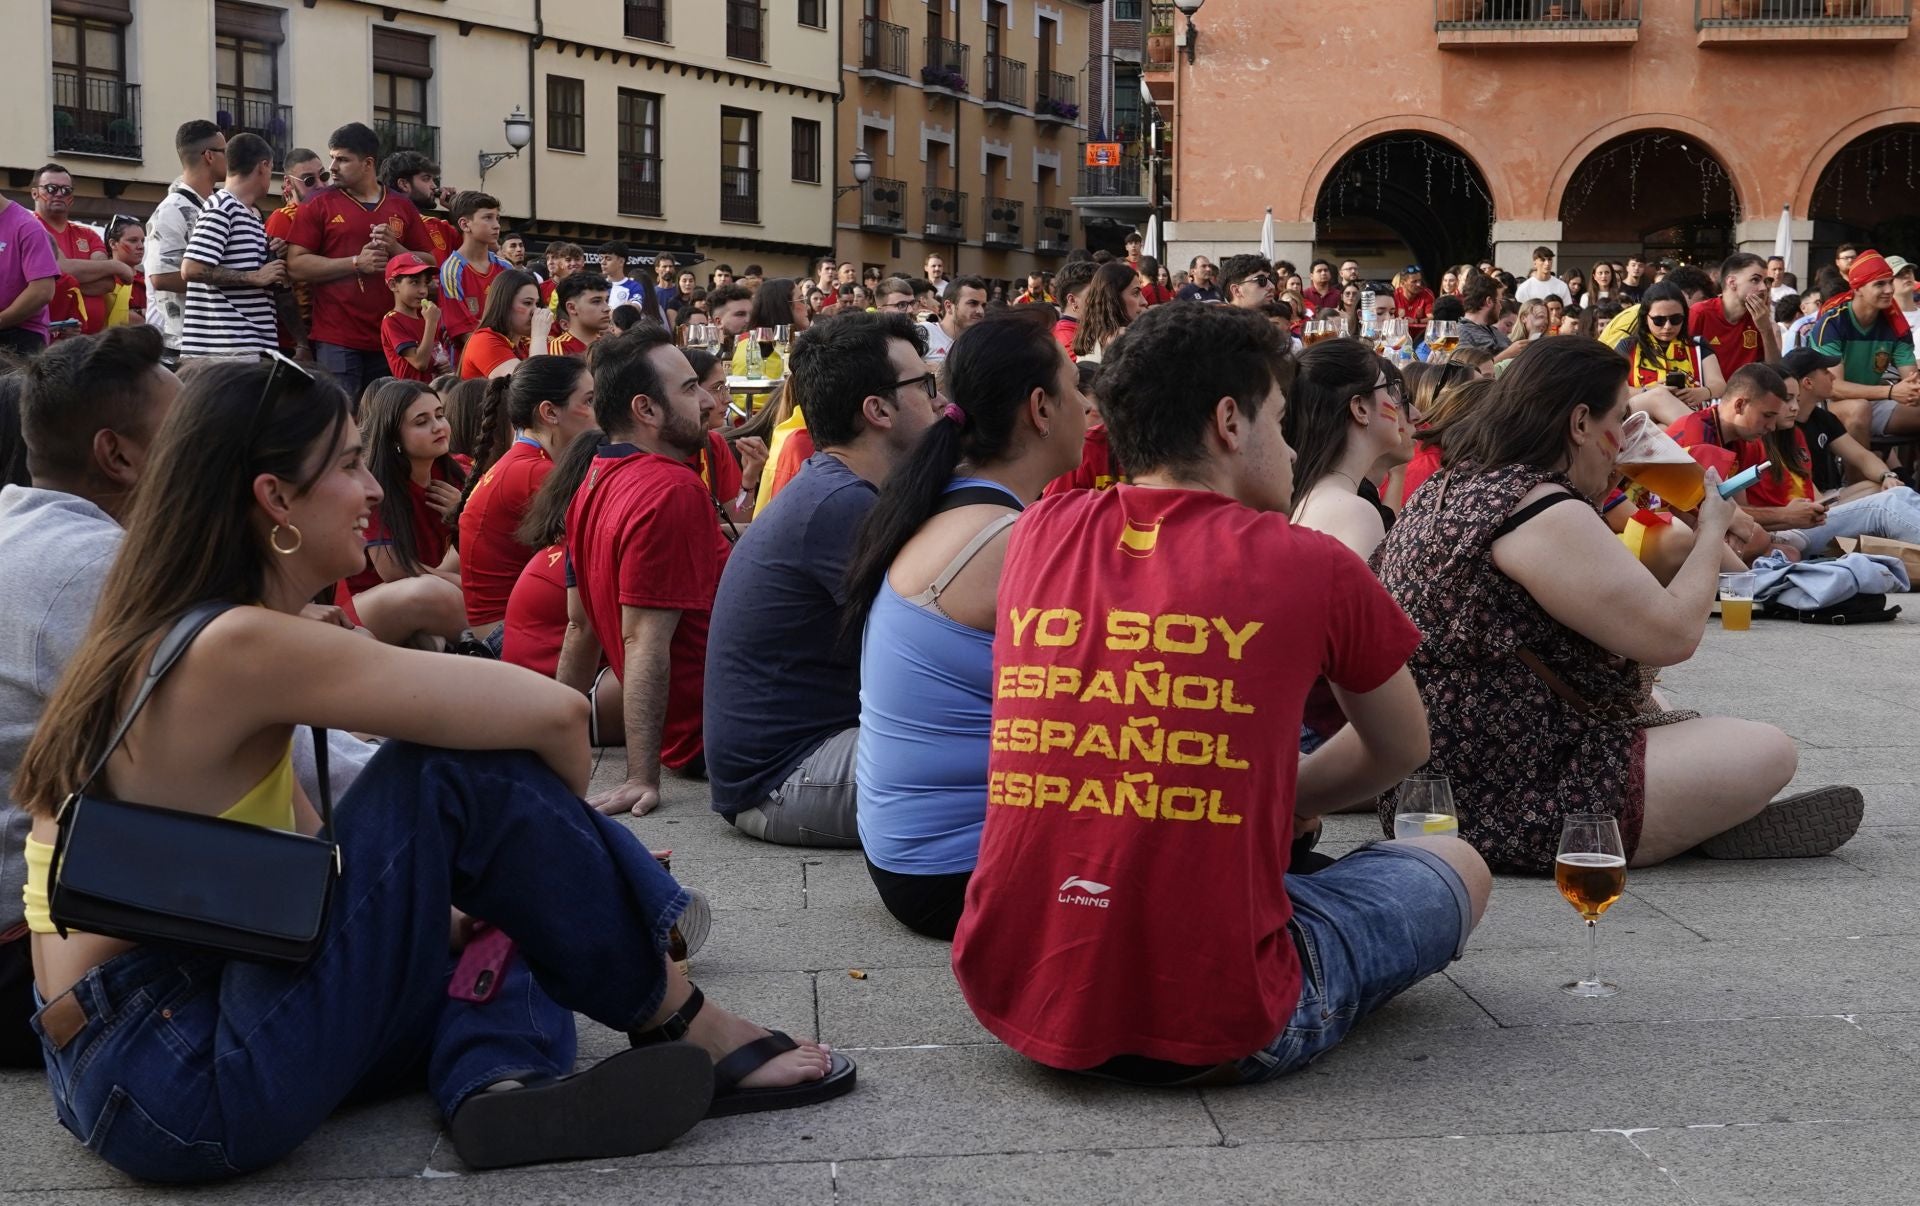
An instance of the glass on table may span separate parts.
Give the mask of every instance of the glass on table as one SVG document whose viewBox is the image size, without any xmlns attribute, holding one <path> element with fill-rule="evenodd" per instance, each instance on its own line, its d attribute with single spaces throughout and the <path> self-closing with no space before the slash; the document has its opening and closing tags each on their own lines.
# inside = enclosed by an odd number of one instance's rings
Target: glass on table
<svg viewBox="0 0 1920 1206">
<path fill-rule="evenodd" d="M 1409 776 L 1401 784 L 1396 797 L 1394 837 L 1400 839 L 1427 836 L 1458 836 L 1458 818 L 1451 794 L 1450 781 L 1445 775 L 1422 773 Z"/>
<path fill-rule="evenodd" d="M 1563 896 L 1583 915 L 1587 930 L 1588 970 L 1585 977 L 1562 985 L 1563 991 L 1579 997 L 1608 997 L 1619 991 L 1616 985 L 1602 981 L 1598 971 L 1597 944 L 1597 920 L 1623 895 L 1626 878 L 1626 860 L 1616 818 L 1603 814 L 1570 814 L 1564 817 L 1555 868 L 1556 885 Z"/>
</svg>

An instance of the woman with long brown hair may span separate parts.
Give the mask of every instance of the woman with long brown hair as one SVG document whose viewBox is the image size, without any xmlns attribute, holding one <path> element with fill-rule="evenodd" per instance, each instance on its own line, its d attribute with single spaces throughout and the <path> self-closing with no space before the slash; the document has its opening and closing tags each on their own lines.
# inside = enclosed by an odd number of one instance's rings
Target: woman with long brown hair
<svg viewBox="0 0 1920 1206">
<path fill-rule="evenodd" d="M 1075 359 L 1099 363 L 1109 345 L 1146 308 L 1137 271 L 1123 261 L 1113 261 L 1100 267 L 1089 284 L 1082 305 L 1082 316 L 1070 349 Z"/>
<path fill-rule="evenodd" d="M 258 1170 L 289 1154 L 347 1098 L 425 1067 L 457 1152 L 473 1166 L 632 1154 L 661 1147 L 708 1114 L 799 1105 L 852 1087 L 852 1065 L 816 1045 L 783 1040 L 706 1002 L 666 956 L 670 928 L 691 923 L 688 895 L 629 832 L 582 802 L 590 772 L 585 700 L 561 685 L 500 662 L 395 649 L 299 615 L 308 600 L 364 560 L 363 529 L 381 501 L 343 392 L 284 363 L 215 363 L 197 375 L 160 430 L 91 626 L 48 704 L 11 785 L 15 802 L 33 816 L 25 894 L 47 1082 L 60 1123 L 115 1168 L 146 1181 L 203 1182 Z M 243 963 L 210 951 L 55 928 L 62 909 L 50 869 L 69 797 L 92 781 L 91 796 L 311 835 L 320 817 L 287 770 L 294 725 L 377 733 L 388 739 L 331 818 L 339 855 L 329 903 L 268 901 L 274 887 L 255 887 L 262 908 L 307 905 L 321 916 L 315 950 L 301 962 Z M 482 916 L 516 942 L 522 956 L 505 962 L 490 1006 L 450 997 L 449 919 Z M 161 641 L 202 604 L 223 605 L 136 712 L 127 708 Z M 575 1010 L 631 1035 L 633 1047 L 575 1077 Z M 142 870 L 159 895 L 173 866 L 160 858 Z M 109 746 L 117 724 L 129 723 L 125 743 Z"/>
</svg>

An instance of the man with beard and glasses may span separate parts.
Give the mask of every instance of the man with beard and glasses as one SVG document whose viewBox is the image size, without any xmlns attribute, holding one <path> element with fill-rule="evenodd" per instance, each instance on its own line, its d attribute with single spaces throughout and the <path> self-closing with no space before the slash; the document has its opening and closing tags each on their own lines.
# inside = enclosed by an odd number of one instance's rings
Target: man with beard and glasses
<svg viewBox="0 0 1920 1206">
<path fill-rule="evenodd" d="M 623 691 L 627 780 L 588 801 L 603 812 L 645 814 L 659 805 L 661 767 L 704 774 L 702 730 L 703 683 L 710 614 L 729 544 L 718 522 L 715 502 L 689 462 L 707 446 L 708 417 L 717 403 L 665 329 L 644 323 L 600 342 L 593 358 L 595 412 L 606 439 L 567 511 L 568 624 L 555 677 L 588 693 L 603 655 Z"/>
<path fill-rule="evenodd" d="M 461 234 L 454 223 L 431 212 L 450 203 L 451 193 L 440 187 L 440 167 L 426 156 L 415 151 L 400 151 L 388 156 L 381 164 L 381 179 L 388 189 L 402 196 L 417 209 L 430 240 L 435 264 L 443 262 L 462 242 Z"/>
</svg>

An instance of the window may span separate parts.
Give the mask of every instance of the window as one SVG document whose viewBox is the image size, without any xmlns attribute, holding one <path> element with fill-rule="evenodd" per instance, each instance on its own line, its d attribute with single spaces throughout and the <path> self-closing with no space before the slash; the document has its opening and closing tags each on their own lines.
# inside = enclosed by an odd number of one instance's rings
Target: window
<svg viewBox="0 0 1920 1206">
<path fill-rule="evenodd" d="M 661 216 L 660 163 L 661 95 L 620 88 L 618 95 L 618 209 L 620 213 L 647 216 Z"/>
<path fill-rule="evenodd" d="M 726 0 L 726 53 L 728 57 L 760 62 L 766 61 L 764 38 L 765 15 L 761 0 Z"/>
<path fill-rule="evenodd" d="M 758 113 L 724 107 L 721 112 L 722 129 L 721 148 L 721 217 L 723 221 L 758 223 Z"/>
<path fill-rule="evenodd" d="M 659 42 L 666 42 L 666 0 L 625 0 L 625 34 L 629 37 Z"/>
<path fill-rule="evenodd" d="M 1142 17 L 1142 0 L 1115 0 L 1113 10 L 1113 19 L 1117 21 L 1140 21 Z"/>
<path fill-rule="evenodd" d="M 227 0 L 218 0 L 215 10 L 216 54 L 216 122 L 228 136 L 241 132 L 251 132 L 267 140 L 274 150 L 274 165 L 278 169 L 290 144 L 291 109 L 280 105 L 278 86 L 278 51 L 283 38 L 280 11 Z"/>
<path fill-rule="evenodd" d="M 437 160 L 437 128 L 428 124 L 428 86 L 432 76 L 432 37 L 377 26 L 373 31 L 374 126 L 382 141 L 381 157 L 400 150 L 413 150 Z"/>
<path fill-rule="evenodd" d="M 52 81 L 54 88 L 54 149 L 93 154 L 137 157 L 141 153 L 136 89 L 126 84 L 125 41 L 132 14 L 127 0 L 54 0 L 52 7 Z"/>
<path fill-rule="evenodd" d="M 826 0 L 798 0 L 798 23 L 803 26 L 822 29 L 826 28 Z"/>
<path fill-rule="evenodd" d="M 792 122 L 792 177 L 795 181 L 817 184 L 821 182 L 821 123 L 811 119 L 794 118 Z"/>
<path fill-rule="evenodd" d="M 1113 77 L 1113 116 L 1111 133 L 1115 141 L 1130 142 L 1140 137 L 1143 130 L 1142 96 L 1139 65 L 1115 63 Z"/>
<path fill-rule="evenodd" d="M 550 150 L 585 152 L 584 114 L 584 80 L 548 74 L 547 79 L 547 145 Z"/>
</svg>

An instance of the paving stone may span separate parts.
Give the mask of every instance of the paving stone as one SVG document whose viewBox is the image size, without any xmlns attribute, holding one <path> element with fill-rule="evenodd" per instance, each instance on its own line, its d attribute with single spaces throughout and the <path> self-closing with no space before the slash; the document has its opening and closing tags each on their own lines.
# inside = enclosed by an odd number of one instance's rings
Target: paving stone
<svg viewBox="0 0 1920 1206">
<path fill-rule="evenodd" d="M 1566 902 L 1548 878 L 1499 877 L 1482 921 L 1468 940 L 1468 960 L 1482 950 L 1537 949 L 1559 950 L 1585 946 L 1581 916 Z M 1609 939 L 1621 946 L 1664 946 L 1700 942 L 1700 936 L 1638 897 L 1632 889 L 1609 911 L 1603 924 L 1610 926 Z"/>
<path fill-rule="evenodd" d="M 782 1030 L 800 1039 L 818 1039 L 813 977 L 805 972 L 769 973 L 709 969 L 702 956 L 695 956 L 691 970 L 694 978 L 708 998 L 731 1011 L 767 1027 Z M 576 1014 L 580 1061 L 586 1064 L 628 1048 L 627 1036 Z M 837 1044 L 844 1041 L 829 1033 L 829 1040 Z"/>
<path fill-rule="evenodd" d="M 912 933 L 886 913 L 876 896 L 868 905 L 788 912 L 716 908 L 713 934 L 698 963 L 714 970 L 818 970 L 875 967 L 948 967 L 950 960 L 950 945 Z"/>
<path fill-rule="evenodd" d="M 1863 827 L 1834 857 L 1877 878 L 1908 879 L 1920 877 L 1920 825 Z"/>
<path fill-rule="evenodd" d="M 992 1202 L 1009 1206 L 1104 1206 L 1118 1202 L 1189 1203 L 1325 1201 L 1351 1206 L 1459 1206 L 1530 1206 L 1553 1201 L 1605 1202 L 1615 1206 L 1680 1206 L 1688 1200 L 1621 1135 L 1580 1134 L 1306 1143 L 1249 1143 L 1242 1146 L 1156 1149 L 841 1162 L 836 1169 L 841 1206 L 910 1201 L 921 1203 Z"/>
<path fill-rule="evenodd" d="M 1683 882 L 1634 883 L 1630 875 L 1630 894 L 1643 898 L 1671 917 L 1714 941 L 1920 934 L 1920 898 L 1874 879 L 1838 878 L 1825 882 L 1743 880 L 1719 883 Z"/>
<path fill-rule="evenodd" d="M 1905 1013 L 1862 1013 L 1854 1016 L 1853 1020 L 1862 1030 L 1893 1049 L 1909 1055 L 1920 1056 L 1920 1012 Z"/>
<path fill-rule="evenodd" d="M 806 907 L 810 909 L 850 907 L 869 909 L 877 906 L 884 910 L 863 857 L 859 851 L 823 850 L 804 851 Z M 889 923 L 899 925 L 888 917 Z"/>
<path fill-rule="evenodd" d="M 805 906 L 804 886 L 805 874 L 799 852 L 781 853 L 745 858 L 704 858 L 682 854 L 676 849 L 673 862 L 675 877 L 684 885 L 702 890 L 712 902 L 724 902 L 729 911 L 797 910 Z"/>
<path fill-rule="evenodd" d="M 1916 1199 L 1911 1157 L 1920 1140 L 1920 1120 L 1842 1121 L 1781 1125 L 1744 1125 L 1720 1127 L 1661 1128 L 1634 1133 L 1631 1140 L 1673 1178 L 1694 1206 L 1750 1206 L 1754 1203 L 1845 1203 L 1849 1206 L 1910 1206 Z"/>
<path fill-rule="evenodd" d="M 925 968 L 865 968 L 865 979 L 856 979 L 845 971 L 823 970 L 817 978 L 822 1033 L 838 1047 L 900 1047 L 927 1044 L 954 1045 L 998 1042 L 972 1015 L 948 966 Z"/>
<path fill-rule="evenodd" d="M 1656 866 L 1631 868 L 1628 883 L 1635 888 L 1654 883 L 1709 882 L 1737 882 L 1744 881 L 1774 883 L 1786 881 L 1829 882 L 1862 878 L 1869 873 L 1850 860 L 1844 859 L 1838 853 L 1821 858 L 1756 860 L 1729 860 L 1683 855 Z"/>
<path fill-rule="evenodd" d="M 1376 1034 L 1363 1023 L 1345 1043 L 1299 1074 L 1248 1090 L 1206 1090 L 1203 1095 L 1215 1120 L 1230 1140 L 1366 1138 L 1492 1134 L 1757 1121 L 1911 1117 L 1920 1109 L 1919 1065 L 1841 1018 L 1803 1018 L 1744 1022 L 1693 1022 L 1444 1030 Z"/>
<path fill-rule="evenodd" d="M 1447 975 L 1503 1026 L 1780 1017 L 1920 1010 L 1920 981 L 1911 970 L 1920 959 L 1920 939 L 1912 937 L 1829 940 L 1710 942 L 1660 949 L 1612 948 L 1605 919 L 1599 926 L 1601 975 L 1622 988 L 1615 997 L 1595 1000 L 1573 998 L 1559 987 L 1585 970 L 1584 952 L 1482 951 L 1449 967 Z"/>
<path fill-rule="evenodd" d="M 6 1188 L 38 1192 L 66 1188 L 127 1186 L 133 1184 L 85 1150 L 57 1121 L 44 1073 L 20 1071 L 0 1073 L 0 1165 L 5 1171 L 0 1181 Z"/>
</svg>

